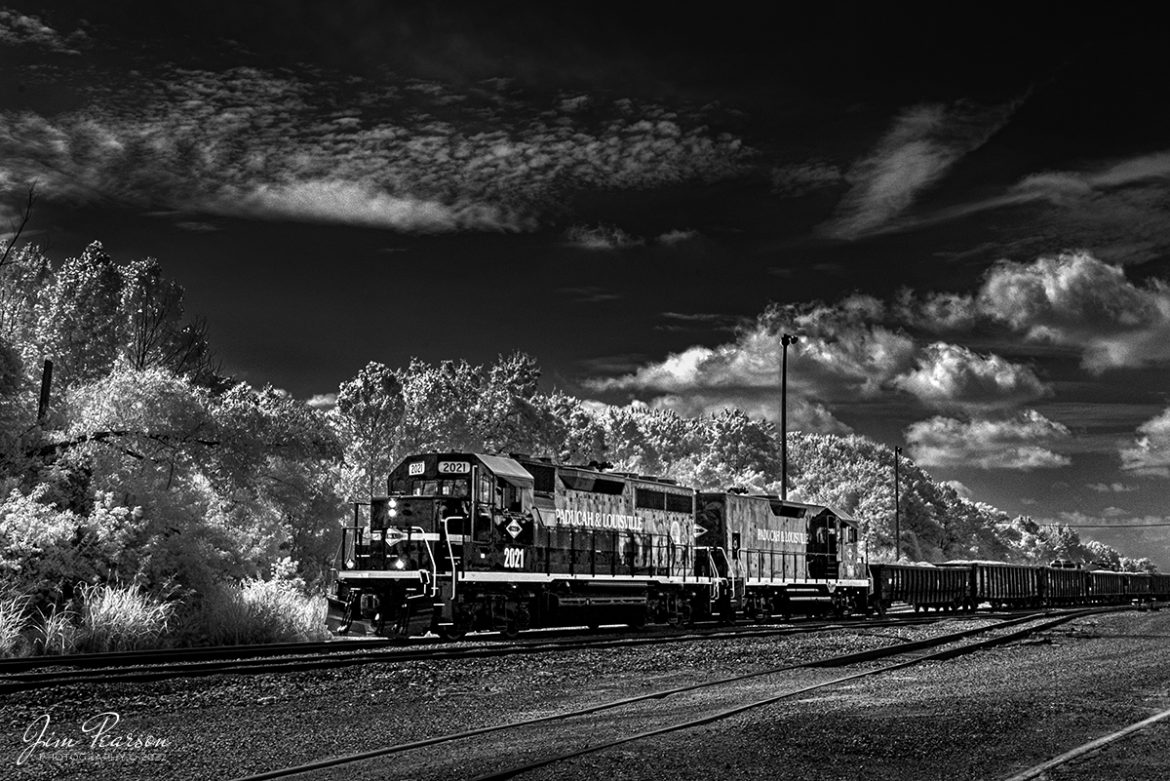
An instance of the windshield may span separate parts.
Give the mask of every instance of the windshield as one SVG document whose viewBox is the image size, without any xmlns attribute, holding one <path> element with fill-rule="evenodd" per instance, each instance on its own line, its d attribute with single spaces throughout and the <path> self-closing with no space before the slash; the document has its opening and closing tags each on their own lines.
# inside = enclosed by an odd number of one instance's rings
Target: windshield
<svg viewBox="0 0 1170 781">
<path fill-rule="evenodd" d="M 393 494 L 416 496 L 439 496 L 466 497 L 470 495 L 470 484 L 467 478 L 422 479 L 418 478 L 394 479 L 391 489 Z"/>
</svg>

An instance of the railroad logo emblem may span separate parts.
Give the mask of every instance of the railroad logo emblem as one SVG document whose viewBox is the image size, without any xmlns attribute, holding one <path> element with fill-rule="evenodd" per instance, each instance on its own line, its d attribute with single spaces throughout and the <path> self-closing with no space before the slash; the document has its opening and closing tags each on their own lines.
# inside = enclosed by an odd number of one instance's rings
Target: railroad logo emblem
<svg viewBox="0 0 1170 781">
<path fill-rule="evenodd" d="M 513 519 L 504 529 L 514 538 L 517 538 L 524 528 L 521 525 L 517 520 Z"/>
</svg>

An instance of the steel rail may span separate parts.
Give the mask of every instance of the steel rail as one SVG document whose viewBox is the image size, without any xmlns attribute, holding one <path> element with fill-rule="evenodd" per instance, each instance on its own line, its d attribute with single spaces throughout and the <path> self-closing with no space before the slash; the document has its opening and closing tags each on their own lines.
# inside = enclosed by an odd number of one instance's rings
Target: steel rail
<svg viewBox="0 0 1170 781">
<path fill-rule="evenodd" d="M 744 637 L 799 635 L 825 631 L 838 631 L 928 624 L 956 616 L 937 615 L 929 618 L 920 616 L 867 622 L 823 624 L 776 629 L 756 627 L 638 637 L 564 642 L 548 641 L 515 643 L 504 646 L 490 645 L 456 648 L 448 646 L 431 646 L 424 650 L 366 650 L 362 648 L 340 648 L 326 655 L 310 655 L 280 659 L 236 659 L 143 666 L 139 669 L 99 667 L 93 669 L 24 672 L 0 676 L 0 693 L 88 683 L 139 683 L 185 677 L 199 677 L 222 674 L 253 674 L 282 673 L 353 666 L 364 664 L 454 660 L 497 657 L 518 654 L 631 647 L 700 640 L 713 640 Z"/>
<path fill-rule="evenodd" d="M 860 653 L 845 654 L 811 662 L 797 663 L 629 697 L 577 710 L 492 725 L 351 754 L 332 757 L 237 778 L 233 781 L 269 781 L 352 763 L 477 736 L 544 723 L 579 717 L 644 701 L 659 699 L 701 689 L 804 668 L 837 666 L 902 654 L 949 643 L 979 634 L 1039 620 L 1050 614 L 1044 613 L 1023 616 L 992 625 Z M 511 770 L 512 775 L 557 761 L 651 735 L 646 734 L 593 748 Z M 1074 613 L 1065 613 L 1049 621 L 1045 626 L 1058 624 L 1098 610 L 1081 610 Z M 918 657 L 880 671 L 918 664 L 934 657 Z M 839 682 L 875 673 L 869 671 L 833 680 Z M 788 692 L 752 707 L 795 695 L 800 692 Z M 1019 632 L 1008 637 L 991 639 L 988 643 L 1010 642 Z M 716 719 L 734 714 L 729 711 L 719 714 Z M 693 725 L 689 723 L 674 729 L 682 729 Z M 1023 634 L 1039 630 L 1026 628 Z M 694 724 L 707 723 L 705 719 Z M 503 779 L 511 775 L 498 775 Z"/>
<path fill-rule="evenodd" d="M 371 638 L 293 643 L 250 644 L 137 650 L 36 656 L 0 659 L 0 675 L 49 667 L 68 667 L 127 666 L 181 661 L 186 659 L 195 660 L 223 658 L 254 658 L 287 655 L 308 652 L 328 653 L 333 652 L 341 653 L 362 649 L 395 645 L 396 641 L 384 638 Z"/>
<path fill-rule="evenodd" d="M 1045 776 L 1049 771 L 1082 757 L 1095 752 L 1109 744 L 1127 737 L 1152 725 L 1170 717 L 1170 710 L 1166 710 L 1153 716 L 1091 741 L 1051 759 L 1009 777 L 1004 781 L 1029 781 Z"/>
<path fill-rule="evenodd" d="M 530 771 L 632 742 L 705 725 L 789 698 L 848 682 L 906 668 L 929 661 L 939 661 L 951 659 L 1008 642 L 1071 620 L 1078 616 L 1071 614 L 1047 620 L 1039 625 L 1024 628 L 1008 634 L 950 649 L 914 657 L 908 660 L 870 670 L 865 670 L 818 683 L 783 692 L 773 696 L 713 713 L 697 718 L 594 745 L 475 777 L 470 781 L 504 781 Z M 868 661 L 881 657 L 869 651 L 851 655 L 854 661 L 838 661 L 808 666 L 840 666 L 858 661 Z M 908 649 L 896 646 L 888 656 L 903 655 Z M 1085 614 L 1098 611 L 1084 611 Z"/>
</svg>

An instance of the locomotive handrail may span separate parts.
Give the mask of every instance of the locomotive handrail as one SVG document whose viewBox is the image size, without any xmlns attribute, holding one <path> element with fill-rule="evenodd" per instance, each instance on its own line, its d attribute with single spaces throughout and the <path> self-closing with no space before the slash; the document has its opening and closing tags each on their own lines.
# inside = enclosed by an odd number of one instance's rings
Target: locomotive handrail
<svg viewBox="0 0 1170 781">
<path fill-rule="evenodd" d="M 461 520 L 465 519 L 461 516 L 448 516 L 441 519 L 449 560 L 451 564 L 451 580 L 452 584 L 451 599 L 454 600 L 456 596 L 457 590 L 459 566 L 457 566 L 450 535 L 449 522 L 454 519 Z M 437 580 L 437 563 L 435 571 Z"/>
</svg>

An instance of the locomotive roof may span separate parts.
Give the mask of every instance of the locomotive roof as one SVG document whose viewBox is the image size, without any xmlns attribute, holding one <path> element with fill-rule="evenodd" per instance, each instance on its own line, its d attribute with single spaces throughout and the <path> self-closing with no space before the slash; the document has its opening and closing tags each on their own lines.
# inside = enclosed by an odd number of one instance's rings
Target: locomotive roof
<svg viewBox="0 0 1170 781">
<path fill-rule="evenodd" d="M 735 492 L 720 491 L 716 492 L 700 492 L 704 494 L 723 495 L 740 495 L 758 499 L 765 499 L 775 504 L 803 509 L 802 517 L 809 518 L 815 518 L 826 513 L 834 516 L 847 525 L 859 526 L 858 520 L 848 514 L 825 505 L 807 503 L 790 500 L 781 500 L 778 495 L 770 494 L 739 494 Z"/>
<path fill-rule="evenodd" d="M 509 457 L 483 454 L 472 454 L 483 463 L 492 473 L 521 488 L 532 488 L 534 484 L 534 476 L 517 461 Z"/>
</svg>

